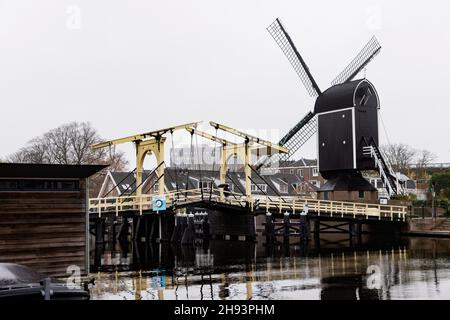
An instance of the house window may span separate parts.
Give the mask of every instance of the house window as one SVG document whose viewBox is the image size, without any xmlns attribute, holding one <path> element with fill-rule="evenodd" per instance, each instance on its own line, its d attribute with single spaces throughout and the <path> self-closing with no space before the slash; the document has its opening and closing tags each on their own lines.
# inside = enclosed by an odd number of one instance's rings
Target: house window
<svg viewBox="0 0 450 320">
<path fill-rule="evenodd" d="M 204 189 L 210 189 L 212 185 L 211 181 L 202 181 L 200 182 L 199 183 L 199 188 Z"/>
<path fill-rule="evenodd" d="M 312 170 L 312 175 L 314 176 L 318 176 L 318 168 L 316 167 L 315 166 Z"/>
<path fill-rule="evenodd" d="M 251 187 L 251 191 L 254 192 L 267 192 L 267 185 L 263 184 L 256 184 L 258 185 L 252 184 Z"/>
<path fill-rule="evenodd" d="M 158 193 L 159 191 L 159 183 L 155 183 L 155 185 L 153 187 L 153 191 L 154 193 Z"/>
<path fill-rule="evenodd" d="M 297 172 L 297 174 L 301 177 L 303 177 L 303 169 L 298 169 Z"/>
<path fill-rule="evenodd" d="M 360 199 L 364 199 L 365 197 L 365 192 L 364 191 L 360 191 L 358 192 L 358 196 Z"/>
<path fill-rule="evenodd" d="M 329 200 L 329 195 L 328 191 L 325 191 L 323 194 L 323 199 L 325 200 Z"/>
</svg>

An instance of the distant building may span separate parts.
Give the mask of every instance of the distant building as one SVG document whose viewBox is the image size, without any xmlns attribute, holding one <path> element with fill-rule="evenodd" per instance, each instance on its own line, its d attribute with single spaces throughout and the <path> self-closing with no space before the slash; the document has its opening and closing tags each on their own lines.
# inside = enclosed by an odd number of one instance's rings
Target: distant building
<svg viewBox="0 0 450 320">
<path fill-rule="evenodd" d="M 426 194 L 427 190 L 419 189 L 417 182 L 411 179 L 407 176 L 401 173 L 397 173 L 398 178 L 403 187 L 403 189 L 406 194 L 412 194 L 416 195 L 418 200 L 426 200 Z M 385 197 L 389 199 L 388 193 L 380 177 L 366 177 L 367 180 L 378 190 L 379 198 Z"/>
<path fill-rule="evenodd" d="M 363 200 L 376 201 L 382 197 L 387 197 L 387 192 L 379 177 L 362 176 L 360 185 L 356 186 L 357 191 L 351 191 L 352 187 L 345 184 L 344 178 L 339 186 L 328 186 L 329 182 L 323 178 L 318 170 L 317 159 L 302 159 L 281 163 L 278 167 L 262 168 L 261 173 L 262 178 L 252 172 L 252 193 L 256 195 L 277 195 L 316 198 L 326 200 L 359 201 Z M 181 163 L 178 159 L 179 166 L 165 168 L 165 192 L 170 191 L 187 189 L 210 188 L 212 184 L 216 189 L 219 185 L 220 149 L 216 149 L 216 164 L 210 165 L 211 158 L 202 163 L 200 169 L 198 164 L 194 165 L 188 163 L 189 155 Z M 134 173 L 126 172 L 108 172 L 99 193 L 99 197 L 124 195 L 134 193 L 136 189 Z M 245 193 L 245 178 L 240 164 L 233 166 L 233 161 L 228 162 L 229 171 L 226 182 L 233 193 Z M 146 170 L 143 174 L 142 190 L 144 194 L 157 193 L 159 189 L 156 174 L 151 175 L 152 171 Z M 415 194 L 420 200 L 426 196 L 426 192 L 417 188 L 416 182 L 403 175 L 399 174 L 399 179 L 404 182 L 405 192 Z M 206 153 L 214 157 L 213 148 L 204 148 L 203 153 L 206 160 Z M 182 157 L 185 151 L 181 152 L 182 148 L 174 150 L 171 156 L 178 152 L 177 157 Z M 361 190 L 361 185 L 365 186 Z M 337 190 L 332 192 L 328 190 Z"/>
<path fill-rule="evenodd" d="M 268 175 L 276 173 L 280 173 L 286 175 L 296 176 L 303 181 L 308 183 L 312 185 L 317 188 L 320 188 L 326 181 L 321 175 L 318 170 L 317 161 L 316 159 L 306 159 L 302 158 L 302 159 L 295 161 L 290 161 L 282 163 L 277 167 L 273 167 L 262 170 L 263 174 Z"/>
<path fill-rule="evenodd" d="M 299 176 L 279 172 L 274 174 L 258 176 L 257 174 L 253 173 L 251 178 L 252 182 L 251 188 L 254 195 L 265 195 L 274 196 L 278 194 L 284 196 L 298 196 L 315 198 L 316 187 Z M 216 188 L 220 185 L 219 174 L 219 170 L 207 170 L 170 168 L 166 168 L 164 172 L 165 190 L 166 192 L 170 191 L 203 188 Z M 130 194 L 136 192 L 135 176 L 135 172 L 108 172 L 106 176 L 100 191 L 98 197 L 110 197 Z M 229 171 L 225 181 L 229 186 L 229 190 L 235 193 L 241 194 L 245 194 L 245 177 L 243 172 Z M 149 171 L 143 171 L 142 193 L 147 194 L 157 193 L 160 188 L 156 174 Z"/>
</svg>

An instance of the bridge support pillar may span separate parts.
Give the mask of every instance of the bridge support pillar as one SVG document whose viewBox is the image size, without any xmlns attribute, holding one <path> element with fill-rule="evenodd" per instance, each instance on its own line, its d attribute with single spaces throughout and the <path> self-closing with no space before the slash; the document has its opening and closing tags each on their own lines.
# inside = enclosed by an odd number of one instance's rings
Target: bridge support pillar
<svg viewBox="0 0 450 320">
<path fill-rule="evenodd" d="M 186 231 L 187 225 L 187 215 L 182 213 L 180 214 L 176 214 L 175 217 L 175 226 L 170 240 L 174 243 L 180 243 L 182 239 L 185 229 Z"/>
<path fill-rule="evenodd" d="M 271 212 L 267 212 L 266 215 L 265 233 L 266 235 L 266 244 L 272 244 L 274 239 L 274 229 L 272 216 Z"/>
<path fill-rule="evenodd" d="M 117 223 L 116 221 L 116 217 L 113 217 L 111 220 L 111 240 L 112 246 L 114 249 L 117 241 L 117 232 L 116 227 Z M 114 250 L 113 251 L 114 253 Z"/>
<path fill-rule="evenodd" d="M 360 245 L 362 242 L 362 222 L 358 220 L 357 220 L 354 222 L 349 223 L 349 230 L 350 242 L 352 246 L 355 245 Z"/>
<path fill-rule="evenodd" d="M 195 239 L 194 220 L 194 215 L 192 214 L 188 214 L 187 221 L 187 227 L 184 232 L 181 240 L 181 244 L 184 245 L 192 245 Z"/>
<path fill-rule="evenodd" d="M 319 239 L 320 239 L 320 220 L 316 218 L 316 219 L 313 220 L 314 228 L 314 238 Z"/>
<path fill-rule="evenodd" d="M 309 240 L 310 236 L 310 222 L 306 215 L 300 215 L 299 224 L 299 232 L 300 240 L 305 242 Z"/>
<path fill-rule="evenodd" d="M 119 233 L 118 238 L 120 242 L 127 241 L 128 241 L 129 227 L 129 222 L 127 217 L 123 217 L 121 227 Z"/>
<path fill-rule="evenodd" d="M 96 244 L 102 244 L 104 243 L 105 223 L 104 219 L 100 218 L 96 219 L 95 220 L 95 236 Z"/>
<path fill-rule="evenodd" d="M 144 222 L 144 218 L 143 216 L 140 216 L 133 218 L 133 240 L 139 242 L 140 242 L 141 238 L 141 227 Z"/>
<path fill-rule="evenodd" d="M 284 224 L 283 241 L 285 243 L 289 243 L 290 233 L 290 216 L 289 212 L 286 211 L 284 214 L 284 221 L 283 219 Z"/>
</svg>

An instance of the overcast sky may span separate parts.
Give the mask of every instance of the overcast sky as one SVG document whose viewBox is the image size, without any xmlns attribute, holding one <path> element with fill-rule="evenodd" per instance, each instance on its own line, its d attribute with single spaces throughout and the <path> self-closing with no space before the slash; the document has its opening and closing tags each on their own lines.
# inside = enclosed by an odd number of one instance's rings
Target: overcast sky
<svg viewBox="0 0 450 320">
<path fill-rule="evenodd" d="M 1 157 L 14 152 L 30 139 L 64 123 L 72 121 L 90 121 L 104 138 L 113 138 L 192 121 L 211 120 L 260 134 L 276 140 L 313 108 L 314 100 L 310 98 L 289 63 L 265 29 L 276 17 L 280 17 L 323 91 L 348 63 L 375 33 L 382 46 L 382 51 L 367 67 L 366 76 L 376 87 L 380 96 L 382 116 L 387 134 L 380 124 L 381 143 L 406 143 L 418 149 L 428 149 L 438 156 L 438 161 L 450 163 L 450 0 L 416 1 L 294 1 L 228 0 L 138 1 L 96 0 L 75 1 L 53 0 L 0 0 L 0 67 Z M 315 141 L 307 144 L 301 155 L 315 158 Z M 130 153 L 130 166 L 134 164 L 130 145 L 121 149 Z"/>
</svg>

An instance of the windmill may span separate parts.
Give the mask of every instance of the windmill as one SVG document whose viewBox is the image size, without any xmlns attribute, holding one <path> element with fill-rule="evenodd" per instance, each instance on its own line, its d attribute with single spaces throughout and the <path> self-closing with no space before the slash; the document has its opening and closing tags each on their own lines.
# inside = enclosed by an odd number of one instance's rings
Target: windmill
<svg viewBox="0 0 450 320">
<path fill-rule="evenodd" d="M 310 96 L 316 98 L 314 109 L 310 111 L 280 140 L 279 145 L 289 148 L 289 153 L 276 155 L 262 159 L 257 165 L 260 168 L 276 161 L 287 161 L 294 154 L 317 132 L 318 163 L 319 171 L 328 182 L 321 189 L 334 191 L 340 188 L 354 191 L 372 189 L 361 175 L 361 170 L 377 170 L 390 196 L 399 192 L 398 181 L 390 166 L 384 158 L 378 147 L 378 111 L 380 107 L 378 94 L 373 84 L 366 79 L 354 79 L 380 51 L 381 47 L 376 38 L 372 37 L 369 41 L 350 63 L 331 83 L 331 87 L 324 91 L 320 89 L 311 72 L 279 18 L 277 18 L 267 29 L 293 67 Z"/>
</svg>

